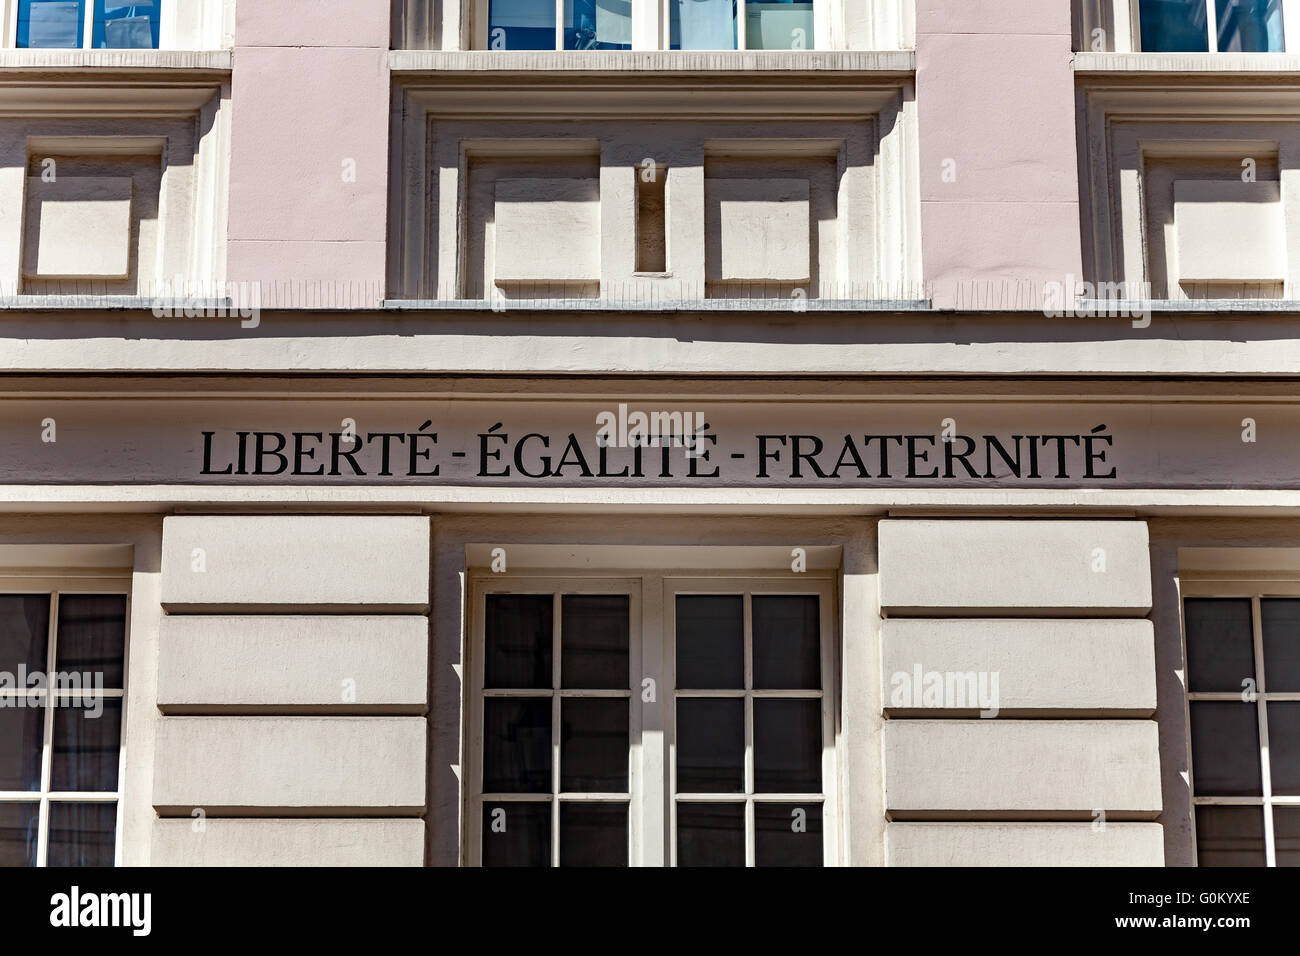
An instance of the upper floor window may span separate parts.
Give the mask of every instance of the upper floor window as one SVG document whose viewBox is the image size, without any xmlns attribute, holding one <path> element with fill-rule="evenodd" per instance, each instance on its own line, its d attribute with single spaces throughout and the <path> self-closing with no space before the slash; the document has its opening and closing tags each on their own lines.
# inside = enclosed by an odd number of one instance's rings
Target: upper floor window
<svg viewBox="0 0 1300 956">
<path fill-rule="evenodd" d="M 489 50 L 628 50 L 645 46 L 634 42 L 634 35 L 648 27 L 662 39 L 655 46 L 677 50 L 810 49 L 814 47 L 814 10 L 822 5 L 814 0 L 661 0 L 644 8 L 651 11 L 646 25 L 634 17 L 634 0 L 480 0 L 486 5 L 486 42 Z"/>
<path fill-rule="evenodd" d="M 20 0 L 10 8 L 16 21 L 12 24 L 15 47 L 22 48 L 156 49 L 160 46 L 160 0 L 138 0 L 130 3 L 101 0 Z"/>
<path fill-rule="evenodd" d="M 1300 19 L 1300 13 L 1294 0 L 1140 0 L 1140 41 L 1143 52 L 1285 52 L 1284 19 Z"/>
</svg>

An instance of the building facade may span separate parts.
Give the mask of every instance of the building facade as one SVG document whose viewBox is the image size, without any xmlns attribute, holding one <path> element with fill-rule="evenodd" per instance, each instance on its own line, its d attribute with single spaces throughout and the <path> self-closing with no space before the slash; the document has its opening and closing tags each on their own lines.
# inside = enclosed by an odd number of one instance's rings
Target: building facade
<svg viewBox="0 0 1300 956">
<path fill-rule="evenodd" d="M 1284 0 L 5 0 L 0 65 L 0 448 L 0 862 L 12 865 L 1300 865 L 1300 7 Z"/>
</svg>

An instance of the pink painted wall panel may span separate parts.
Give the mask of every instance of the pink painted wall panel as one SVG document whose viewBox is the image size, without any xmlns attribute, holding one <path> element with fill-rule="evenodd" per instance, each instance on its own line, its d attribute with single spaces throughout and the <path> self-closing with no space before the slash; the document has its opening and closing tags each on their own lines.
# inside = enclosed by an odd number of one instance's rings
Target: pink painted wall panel
<svg viewBox="0 0 1300 956">
<path fill-rule="evenodd" d="M 240 46 L 371 47 L 388 48 L 390 41 L 390 0 L 242 0 L 236 4 L 236 44 Z"/>
<path fill-rule="evenodd" d="M 935 305 L 949 308 L 978 299 L 980 283 L 1063 281 L 1065 276 L 1081 272 L 1081 241 L 1069 0 L 1006 0 L 1002 3 L 962 0 L 917 0 L 917 70 L 923 266 Z"/>
<path fill-rule="evenodd" d="M 1071 0 L 915 0 L 917 32 L 931 33 L 1030 34 L 1069 34 L 1071 30 Z"/>
<path fill-rule="evenodd" d="M 381 242 L 230 241 L 229 246 L 229 266 L 233 280 L 259 283 L 262 308 L 289 307 L 320 307 L 369 308 L 378 305 L 384 297 L 386 245 Z"/>
<path fill-rule="evenodd" d="M 238 5 L 232 93 L 232 144 L 227 276 L 232 280 L 284 284 L 333 282 L 364 289 L 372 299 L 357 306 L 375 305 L 382 300 L 385 273 L 390 79 L 388 70 L 389 4 L 384 0 L 325 0 L 320 4 L 297 0 L 246 0 Z"/>
</svg>

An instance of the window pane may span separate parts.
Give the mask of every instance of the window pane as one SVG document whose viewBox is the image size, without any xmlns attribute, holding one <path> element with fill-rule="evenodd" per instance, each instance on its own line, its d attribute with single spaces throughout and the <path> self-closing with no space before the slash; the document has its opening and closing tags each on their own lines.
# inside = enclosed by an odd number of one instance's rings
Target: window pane
<svg viewBox="0 0 1300 956">
<path fill-rule="evenodd" d="M 113 791 L 117 790 L 122 706 L 121 699 L 87 699 L 65 698 L 55 707 L 51 791 Z"/>
<path fill-rule="evenodd" d="M 1266 864 L 1264 833 L 1263 807 L 1197 806 L 1196 811 L 1197 849 L 1198 866 L 1207 867 L 1240 866 L 1262 866 Z"/>
<path fill-rule="evenodd" d="M 1196 796 L 1256 796 L 1262 794 L 1257 709 L 1255 704 L 1228 702 L 1192 701 L 1190 705 L 1194 784 Z"/>
<path fill-rule="evenodd" d="M 1282 0 L 1217 0 L 1218 49 L 1222 52 L 1284 52 Z"/>
<path fill-rule="evenodd" d="M 682 867 L 701 866 L 724 866 L 743 867 L 745 863 L 745 807 L 743 803 L 727 804 L 704 804 L 679 802 L 676 807 L 677 819 L 677 865 Z"/>
<path fill-rule="evenodd" d="M 550 865 L 551 825 L 551 807 L 549 803 L 503 802 L 505 803 L 484 803 L 482 823 L 482 866 L 487 867 L 522 866 L 527 867 L 544 867 Z"/>
<path fill-rule="evenodd" d="M 562 601 L 561 652 L 561 686 L 570 689 L 629 689 L 630 600 L 627 595 L 563 595 Z"/>
<path fill-rule="evenodd" d="M 38 791 L 40 787 L 42 745 L 45 711 L 42 698 L 37 699 L 9 697 L 0 699 L 0 734 L 0 790 L 15 791 Z"/>
<path fill-rule="evenodd" d="M 122 595 L 60 595 L 57 626 L 56 669 L 62 673 L 83 675 L 83 687 L 100 687 L 108 689 L 122 689 L 126 623 L 126 597 Z M 93 675 L 99 675 L 99 685 L 93 682 Z M 85 679 L 86 675 L 92 676 L 88 683 Z"/>
<path fill-rule="evenodd" d="M 676 684 L 681 689 L 741 689 L 744 685 L 744 642 L 743 597 L 739 595 L 679 595 L 676 599 Z"/>
<path fill-rule="evenodd" d="M 114 865 L 115 853 L 115 834 L 117 807 L 116 803 L 69 803 L 51 802 L 49 822 L 50 829 L 47 853 L 47 865 L 63 867 L 110 867 Z"/>
<path fill-rule="evenodd" d="M 92 40 L 92 48 L 137 48 L 142 49 L 159 48 L 159 30 L 160 0 L 136 0 L 132 2 L 116 2 L 112 0 L 96 0 Z"/>
<path fill-rule="evenodd" d="M 79 48 L 82 44 L 82 32 L 84 0 L 19 0 L 16 39 L 16 46 L 22 48 Z"/>
<path fill-rule="evenodd" d="M 553 619 L 551 595 L 514 595 L 492 594 L 485 598 L 485 667 L 484 686 L 488 688 L 515 689 L 552 687 Z"/>
<path fill-rule="evenodd" d="M 1189 599 L 1184 602 L 1188 687 L 1192 692 L 1215 691 L 1229 691 L 1240 692 L 1243 688 L 1243 680 L 1255 678 L 1251 606 L 1250 599 Z"/>
<path fill-rule="evenodd" d="M 626 698 L 608 699 L 581 699 L 567 698 L 561 702 L 561 792 L 627 792 L 628 786 L 629 736 L 629 703 Z"/>
<path fill-rule="evenodd" d="M 565 0 L 565 48 L 571 50 L 631 50 L 632 0 Z"/>
<path fill-rule="evenodd" d="M 1300 692 L 1300 600 L 1290 599 L 1262 599 L 1261 604 L 1261 619 L 1266 687 L 1269 692 Z"/>
<path fill-rule="evenodd" d="M 1266 705 L 1266 714 L 1268 722 L 1271 784 L 1273 795 L 1300 795 L 1300 702 L 1271 702 Z"/>
<path fill-rule="evenodd" d="M 44 674 L 47 669 L 50 599 L 48 595 L 8 595 L 0 595 L 0 670 L 14 675 L 15 684 L 22 685 L 27 679 L 17 680 L 21 670 L 29 675 L 34 672 Z"/>
<path fill-rule="evenodd" d="M 1146 52 L 1208 52 L 1208 29 L 1206 0 L 1140 0 L 1140 30 L 1142 50 Z"/>
<path fill-rule="evenodd" d="M 9 867 L 36 866 L 39 819 L 39 803 L 0 803 L 0 866 Z"/>
<path fill-rule="evenodd" d="M 530 50 L 552 50 L 556 48 L 554 0 L 489 0 L 488 29 L 489 49 Z"/>
<path fill-rule="evenodd" d="M 795 804 L 755 802 L 755 866 L 785 866 L 818 867 L 823 865 L 822 805 L 818 803 Z"/>
<path fill-rule="evenodd" d="M 822 754 L 821 701 L 816 699 L 804 700 L 776 700 L 756 699 L 754 703 L 754 767 L 756 792 L 781 793 L 821 792 L 821 764 Z"/>
<path fill-rule="evenodd" d="M 488 698 L 484 700 L 483 777 L 483 793 L 548 793 L 552 791 L 551 768 L 551 702 L 549 698 L 535 699 L 510 699 Z"/>
<path fill-rule="evenodd" d="M 814 595 L 786 596 L 756 596 L 752 597 L 753 659 L 753 687 L 761 689 L 821 689 L 818 597 Z"/>
<path fill-rule="evenodd" d="M 813 3 L 809 0 L 750 0 L 746 4 L 746 49 L 814 49 L 813 14 Z"/>
<path fill-rule="evenodd" d="M 670 0 L 670 48 L 685 50 L 734 50 L 737 45 L 736 0 Z"/>
<path fill-rule="evenodd" d="M 566 866 L 628 866 L 628 834 L 627 829 L 628 807 L 627 803 L 562 803 L 560 810 L 560 864 Z"/>
<path fill-rule="evenodd" d="M 676 759 L 678 792 L 730 793 L 743 791 L 744 743 L 744 702 L 740 699 L 678 699 L 677 704 Z"/>
<path fill-rule="evenodd" d="M 1300 807 L 1274 807 L 1274 841 L 1276 865 L 1280 867 L 1300 867 Z"/>
</svg>

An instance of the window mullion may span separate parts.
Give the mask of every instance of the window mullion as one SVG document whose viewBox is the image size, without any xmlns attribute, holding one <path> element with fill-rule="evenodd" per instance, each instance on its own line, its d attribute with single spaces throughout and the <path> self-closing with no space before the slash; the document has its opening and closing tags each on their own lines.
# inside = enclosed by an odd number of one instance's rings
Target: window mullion
<svg viewBox="0 0 1300 956">
<path fill-rule="evenodd" d="M 1216 0 L 1205 0 L 1207 12 L 1208 50 L 1212 53 L 1218 52 L 1218 30 Z"/>
<path fill-rule="evenodd" d="M 743 660 L 744 682 L 744 780 L 746 796 L 745 815 L 745 864 L 751 867 L 755 865 L 755 820 L 753 796 L 755 789 L 753 707 L 754 709 L 753 683 L 752 595 L 747 588 L 743 596 Z"/>
<path fill-rule="evenodd" d="M 94 0 L 85 0 L 83 8 L 83 32 L 82 45 L 84 49 L 91 49 L 93 41 L 94 13 Z"/>
<path fill-rule="evenodd" d="M 46 663 L 41 768 L 37 861 L 39 867 L 46 867 L 49 833 L 49 803 L 48 796 L 51 786 L 52 774 L 53 724 L 55 705 L 53 689 L 57 648 L 58 592 L 51 592 L 47 640 L 47 658 Z"/>
<path fill-rule="evenodd" d="M 746 12 L 745 8 L 747 0 L 736 0 L 736 50 L 747 50 L 746 16 Z"/>
<path fill-rule="evenodd" d="M 552 788 L 553 798 L 551 806 L 551 865 L 558 867 L 560 863 L 560 805 L 559 794 L 561 790 L 560 744 L 561 724 L 561 643 L 562 593 L 557 591 L 553 593 L 552 610 L 553 617 L 552 634 L 552 688 Z"/>
<path fill-rule="evenodd" d="M 1262 634 L 1262 606 L 1261 595 L 1252 595 L 1252 627 L 1253 649 L 1256 673 L 1256 703 L 1261 763 L 1261 782 L 1263 802 L 1266 866 L 1272 867 L 1276 866 L 1272 805 L 1271 774 L 1269 748 L 1265 677 Z"/>
<path fill-rule="evenodd" d="M 555 0 L 555 50 L 564 50 L 564 8 L 565 0 Z"/>
</svg>

